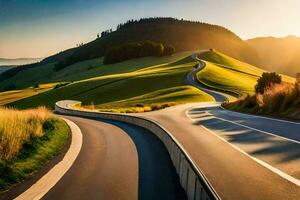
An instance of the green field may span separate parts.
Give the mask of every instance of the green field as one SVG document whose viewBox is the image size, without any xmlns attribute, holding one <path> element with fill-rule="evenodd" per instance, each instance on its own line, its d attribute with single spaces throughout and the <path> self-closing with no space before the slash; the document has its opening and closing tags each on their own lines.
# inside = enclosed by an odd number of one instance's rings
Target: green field
<svg viewBox="0 0 300 200">
<path fill-rule="evenodd" d="M 56 84 L 42 84 L 37 87 L 38 88 L 33 88 L 33 87 L 17 90 L 13 90 L 5 92 L 1 92 L 0 95 L 0 105 L 5 105 L 13 102 L 19 100 L 33 96 L 48 91 L 54 87 L 55 87 Z"/>
<path fill-rule="evenodd" d="M 190 58 L 191 52 L 185 52 L 166 57 L 156 58 L 151 57 L 132 60 L 112 65 L 102 65 L 101 59 L 88 61 L 71 66 L 61 71 L 52 77 L 51 81 L 74 81 L 66 86 L 48 91 L 41 94 L 14 102 L 8 105 L 22 108 L 35 107 L 41 105 L 46 105 L 52 109 L 56 101 L 67 99 L 78 100 L 83 102 L 83 104 L 89 104 L 93 103 L 97 109 L 127 112 L 128 111 L 135 111 L 136 107 L 158 104 L 180 104 L 189 102 L 206 101 L 213 100 L 210 96 L 192 87 L 185 84 L 185 78 L 188 72 L 192 70 L 196 62 Z M 91 63 L 94 63 L 94 68 L 89 70 Z M 98 61 L 100 66 L 96 66 Z"/>
<path fill-rule="evenodd" d="M 238 93 L 242 95 L 249 94 L 254 94 L 254 87 L 258 78 L 260 77 L 264 70 L 240 61 L 225 55 L 214 50 L 215 51 L 208 51 L 200 54 L 199 58 L 206 63 L 206 67 L 197 74 L 198 80 L 204 84 L 210 87 L 226 90 L 233 91 Z M 295 82 L 294 78 L 288 76 L 282 75 L 283 81 L 290 82 Z"/>
<path fill-rule="evenodd" d="M 74 64 L 67 67 L 57 72 L 53 70 L 55 63 L 47 64 L 22 71 L 18 73 L 14 76 L 10 78 L 5 80 L 1 82 L 0 89 L 13 84 L 19 89 L 23 89 L 39 84 L 43 84 L 61 82 L 66 82 L 77 81 L 90 78 L 107 75 L 124 73 L 133 71 L 160 64 L 165 63 L 171 62 L 192 53 L 185 52 L 183 53 L 178 53 L 171 56 L 159 57 L 148 57 L 137 59 L 127 61 L 114 64 L 106 65 L 103 64 L 103 58 L 99 58 L 85 61 Z"/>
</svg>

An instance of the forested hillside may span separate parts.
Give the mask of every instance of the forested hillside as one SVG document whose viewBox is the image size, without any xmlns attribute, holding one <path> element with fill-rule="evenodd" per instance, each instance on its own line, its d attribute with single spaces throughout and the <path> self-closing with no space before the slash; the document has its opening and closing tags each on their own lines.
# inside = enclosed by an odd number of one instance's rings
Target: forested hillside
<svg viewBox="0 0 300 200">
<path fill-rule="evenodd" d="M 168 45 L 174 46 L 177 51 L 195 50 L 202 49 L 214 48 L 239 59 L 244 60 L 248 60 L 256 56 L 255 51 L 247 44 L 236 35 L 224 27 L 198 22 L 174 19 L 175 18 L 146 18 L 148 19 L 131 20 L 123 24 L 119 24 L 116 31 L 106 31 L 102 32 L 101 36 L 95 40 L 76 49 L 73 54 L 65 59 L 67 65 L 69 65 L 82 60 L 90 59 L 102 56 L 109 50 L 114 47 L 125 43 L 145 41 L 148 40 Z"/>
</svg>

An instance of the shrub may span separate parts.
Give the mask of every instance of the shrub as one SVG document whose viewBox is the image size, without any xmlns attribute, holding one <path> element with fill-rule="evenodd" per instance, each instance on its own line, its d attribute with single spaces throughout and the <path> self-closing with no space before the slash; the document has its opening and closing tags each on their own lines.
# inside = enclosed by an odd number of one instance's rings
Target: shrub
<svg viewBox="0 0 300 200">
<path fill-rule="evenodd" d="M 56 84 L 54 88 L 52 89 L 58 89 L 59 88 L 67 85 L 71 83 L 69 82 L 64 82 L 66 83 L 62 83 Z"/>
<path fill-rule="evenodd" d="M 299 72 L 296 76 L 295 90 L 296 90 L 298 96 L 300 96 L 300 74 Z"/>
<path fill-rule="evenodd" d="M 266 89 L 274 84 L 280 84 L 282 80 L 280 75 L 279 75 L 274 72 L 270 73 L 268 72 L 264 72 L 261 77 L 257 80 L 257 84 L 255 85 L 255 89 L 256 93 L 258 93 L 263 94 L 265 90 Z"/>
</svg>

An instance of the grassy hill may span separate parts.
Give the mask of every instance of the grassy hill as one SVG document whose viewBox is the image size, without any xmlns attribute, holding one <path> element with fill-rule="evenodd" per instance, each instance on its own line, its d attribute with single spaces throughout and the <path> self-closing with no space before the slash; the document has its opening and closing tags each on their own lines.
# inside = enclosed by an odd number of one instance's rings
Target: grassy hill
<svg viewBox="0 0 300 200">
<path fill-rule="evenodd" d="M 214 51 L 208 51 L 200 54 L 199 57 L 201 59 L 206 63 L 206 67 L 197 74 L 198 80 L 204 84 L 211 87 L 226 90 L 233 91 L 238 93 L 242 95 L 249 94 L 254 94 L 254 86 L 257 80 L 261 75 L 265 71 L 261 69 L 249 64 L 240 61 L 221 53 L 217 51 L 213 50 Z M 290 82 L 295 82 L 294 78 L 288 76 L 282 75 L 283 81 Z"/>
<path fill-rule="evenodd" d="M 254 49 L 231 31 L 223 27 L 205 23 L 182 20 L 178 20 L 173 18 L 148 18 L 135 21 L 132 20 L 118 26 L 115 31 L 107 32 L 100 37 L 90 42 L 79 47 L 73 48 L 62 52 L 44 59 L 39 64 L 21 67 L 2 74 L 0 76 L 0 81 L 2 82 L 13 77 L 15 75 L 33 68 L 44 68 L 47 72 L 56 63 L 59 61 L 63 61 L 64 65 L 68 66 L 79 62 L 94 59 L 98 59 L 103 56 L 112 48 L 129 42 L 137 42 L 149 40 L 151 41 L 174 46 L 177 52 L 213 48 L 232 56 L 241 60 L 256 59 L 256 53 Z M 24 85 L 17 85 L 20 87 Z"/>
<path fill-rule="evenodd" d="M 151 57 L 132 60 L 112 65 L 102 65 L 101 60 L 91 60 L 76 64 L 56 73 L 51 76 L 45 76 L 43 81 L 48 81 L 47 77 L 51 77 L 50 80 L 57 81 L 61 81 L 74 80 L 71 84 L 55 89 L 50 90 L 41 94 L 14 102 L 8 105 L 22 108 L 35 107 L 41 105 L 45 105 L 53 108 L 55 102 L 59 100 L 66 99 L 80 100 L 85 104 L 89 104 L 93 103 L 97 109 L 126 112 L 136 111 L 142 106 L 147 106 L 154 107 L 158 104 L 179 104 L 188 102 L 205 101 L 213 100 L 210 96 L 192 87 L 185 84 L 185 80 L 186 74 L 192 70 L 196 62 L 191 59 L 191 52 L 185 52 L 170 56 L 158 58 L 151 58 Z M 87 70 L 92 62 L 94 65 L 91 70 Z"/>
<path fill-rule="evenodd" d="M 288 36 L 290 37 L 281 38 L 267 37 L 255 38 L 247 41 L 247 43 L 255 49 L 259 55 L 259 59 L 252 59 L 252 63 L 258 65 L 256 66 L 261 66 L 265 69 L 269 71 L 275 71 L 281 73 L 287 74 L 291 76 L 295 76 L 296 74 L 300 72 L 300 38 L 292 36 Z"/>
</svg>

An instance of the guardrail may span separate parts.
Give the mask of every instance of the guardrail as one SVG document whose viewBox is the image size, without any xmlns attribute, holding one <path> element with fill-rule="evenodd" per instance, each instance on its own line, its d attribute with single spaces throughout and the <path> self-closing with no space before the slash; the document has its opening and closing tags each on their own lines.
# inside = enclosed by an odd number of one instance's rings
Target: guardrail
<svg viewBox="0 0 300 200">
<path fill-rule="evenodd" d="M 180 182 L 183 188 L 187 192 L 188 199 L 193 200 L 219 200 L 220 198 L 205 176 L 202 172 L 197 166 L 187 152 L 171 133 L 170 133 L 163 127 L 156 122 L 147 119 L 126 114 L 122 114 L 90 111 L 75 109 L 68 103 L 76 104 L 80 104 L 80 102 L 72 101 L 68 101 L 69 103 L 64 102 L 66 101 L 61 101 L 56 103 L 55 107 L 55 111 L 59 113 L 64 114 L 87 117 L 92 117 L 97 118 L 108 119 L 120 121 L 132 124 L 145 128 L 156 135 L 164 144 L 171 158 L 173 164 L 179 176 Z"/>
</svg>

